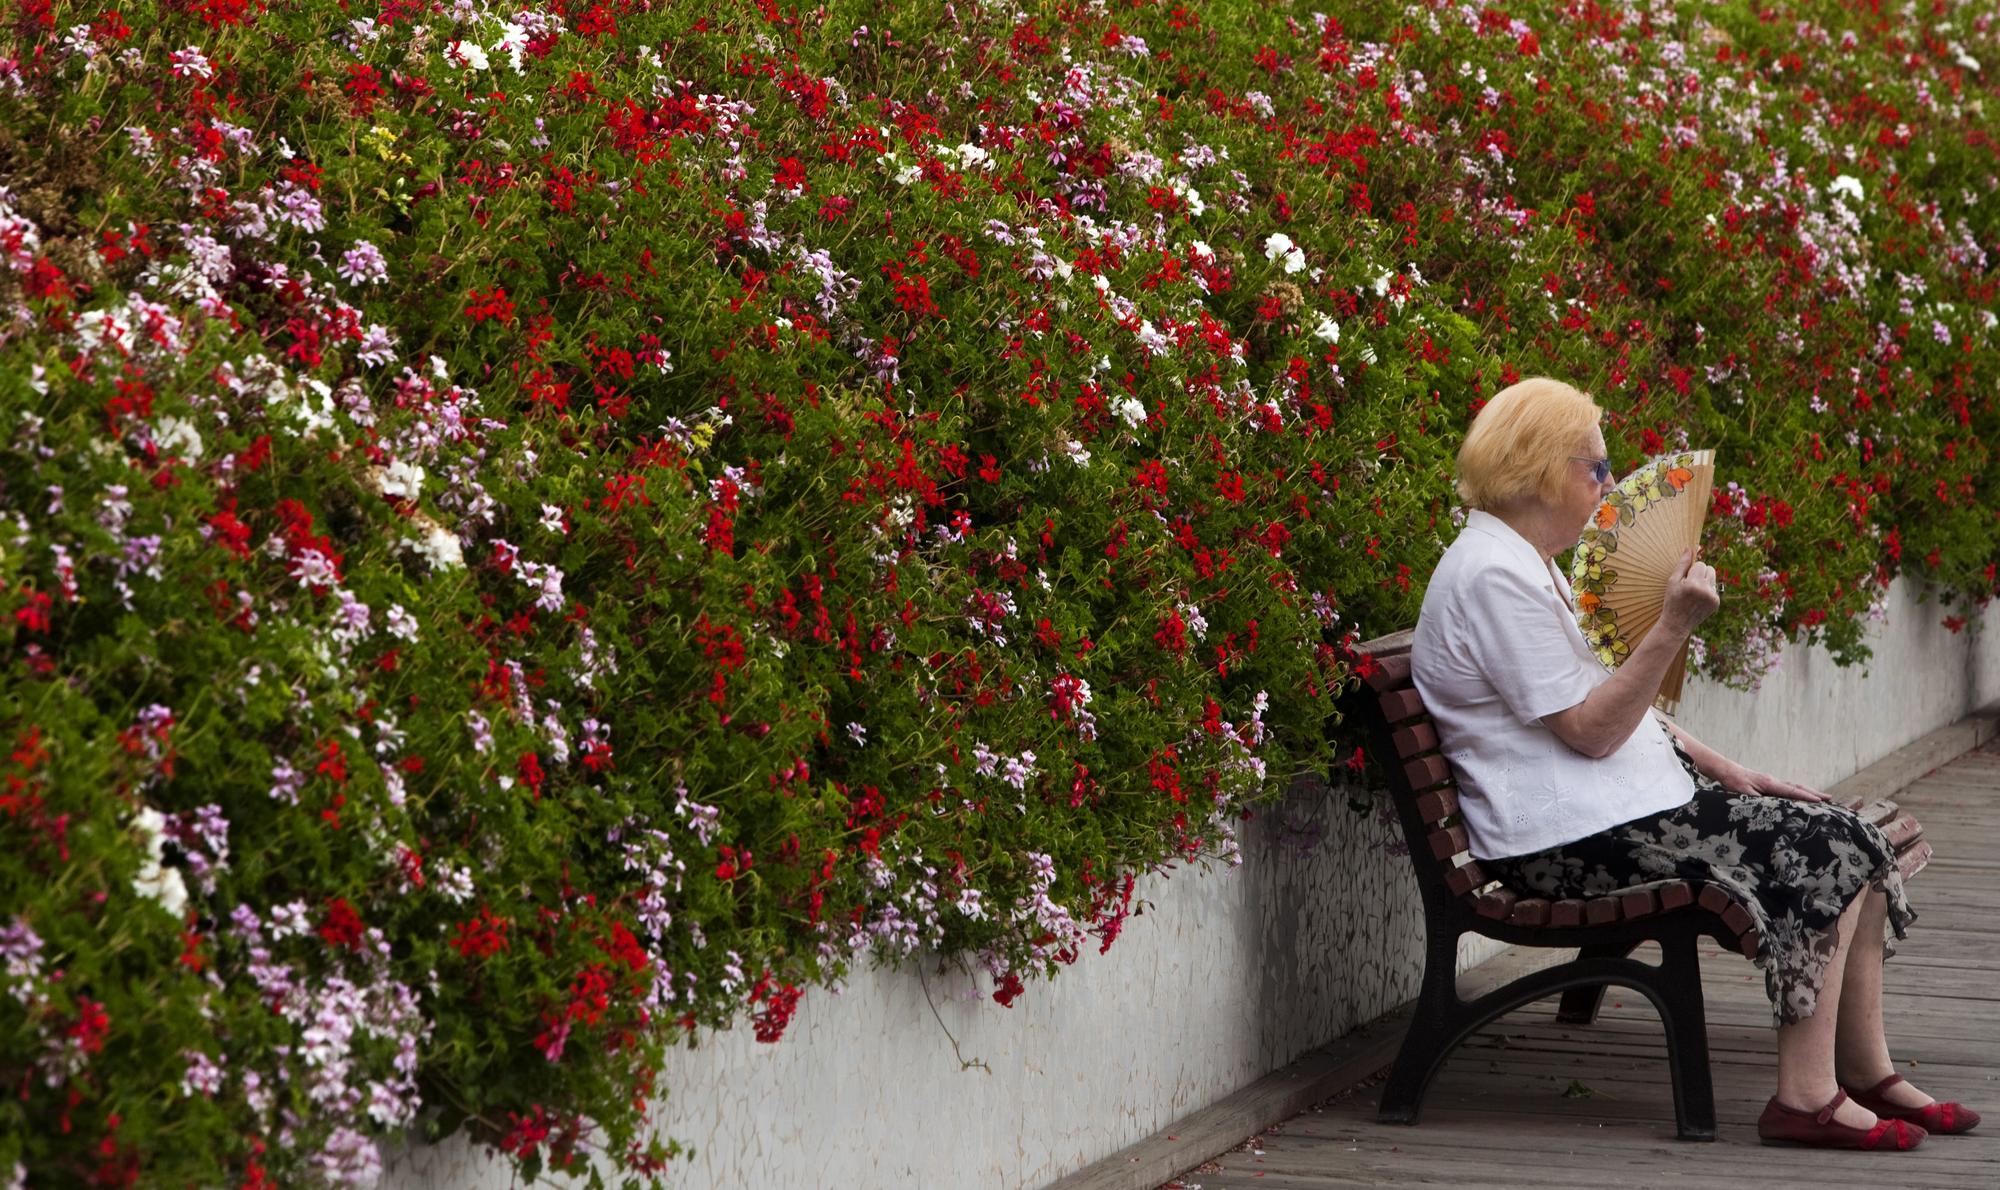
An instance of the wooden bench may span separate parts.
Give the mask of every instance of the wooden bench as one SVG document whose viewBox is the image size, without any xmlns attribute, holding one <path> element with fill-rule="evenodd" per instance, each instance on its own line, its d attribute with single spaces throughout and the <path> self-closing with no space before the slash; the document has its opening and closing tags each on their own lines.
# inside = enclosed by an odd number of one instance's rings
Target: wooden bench
<svg viewBox="0 0 2000 1190">
<path fill-rule="evenodd" d="M 1452 767 L 1438 751 L 1438 733 L 1409 675 L 1410 631 L 1356 645 L 1373 663 L 1364 685 L 1344 698 L 1345 713 L 1364 722 L 1388 780 L 1424 904 L 1427 940 L 1424 978 L 1415 1013 L 1380 1101 L 1381 1120 L 1415 1125 L 1426 1089 L 1452 1050 L 1468 1036 L 1509 1011 L 1560 993 L 1559 1021 L 1579 1026 L 1594 1022 L 1607 985 L 1628 986 L 1651 999 L 1664 1024 L 1678 1132 L 1682 1140 L 1713 1140 L 1716 1125 L 1696 942 L 1705 934 L 1725 949 L 1753 957 L 1762 941 L 1749 912 L 1719 886 L 1672 880 L 1639 885 L 1599 898 L 1553 900 L 1520 896 L 1492 881 L 1469 854 Z M 1458 939 L 1469 932 L 1517 945 L 1579 949 L 1577 958 L 1530 974 L 1467 1003 L 1456 990 Z M 1897 865 L 1906 879 L 1924 866 L 1932 853 L 1916 820 L 1889 800 L 1849 806 L 1881 828 L 1897 849 Z M 1647 940 L 1659 944 L 1663 960 L 1656 966 L 1628 957 Z"/>
</svg>

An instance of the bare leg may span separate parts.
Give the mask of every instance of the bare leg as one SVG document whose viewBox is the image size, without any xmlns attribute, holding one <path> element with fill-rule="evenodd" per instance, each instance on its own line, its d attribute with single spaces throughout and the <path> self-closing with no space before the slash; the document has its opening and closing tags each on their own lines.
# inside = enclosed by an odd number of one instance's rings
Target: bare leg
<svg viewBox="0 0 2000 1190">
<path fill-rule="evenodd" d="M 1884 1032 L 1882 1009 L 1883 968 L 1881 940 L 1887 912 L 1885 894 L 1870 889 L 1859 899 L 1864 902 L 1848 947 L 1838 1012 L 1835 1046 L 1835 1065 L 1840 1081 L 1850 1087 L 1871 1088 L 1896 1071 Z M 1933 1098 L 1905 1081 L 1884 1092 L 1884 1098 L 1899 1106 L 1921 1107 L 1933 1102 Z"/>
<path fill-rule="evenodd" d="M 1795 1023 L 1780 1025 L 1777 1030 L 1778 1070 L 1777 1100 L 1787 1107 L 1814 1112 L 1828 1103 L 1838 1092 L 1835 1064 L 1836 1041 L 1843 1004 L 1842 998 L 1845 970 L 1856 932 L 1856 926 L 1868 897 L 1857 897 L 1836 923 L 1837 948 L 1829 961 L 1814 1015 Z M 1876 1115 L 1849 1100 L 1843 1102 L 1833 1118 L 1841 1124 L 1861 1128 L 1873 1127 Z M 1879 984 L 1875 998 L 1879 1007 Z"/>
</svg>

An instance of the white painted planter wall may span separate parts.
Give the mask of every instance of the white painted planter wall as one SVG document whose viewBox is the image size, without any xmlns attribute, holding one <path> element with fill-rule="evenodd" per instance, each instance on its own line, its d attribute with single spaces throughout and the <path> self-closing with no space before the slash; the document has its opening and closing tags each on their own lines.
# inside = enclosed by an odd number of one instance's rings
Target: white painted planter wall
<svg viewBox="0 0 2000 1190">
<path fill-rule="evenodd" d="M 1386 818 L 1349 811 L 1346 791 L 1303 788 L 1244 826 L 1242 868 L 1179 872 L 1141 885 L 1146 906 L 1107 955 L 1089 954 L 1050 983 L 1033 983 L 1012 1009 L 999 1007 L 960 976 L 862 970 L 841 995 L 810 991 L 782 1043 L 759 1045 L 744 1028 L 675 1054 L 660 1079 L 669 1094 L 657 1112 L 664 1132 L 697 1149 L 672 1177 L 679 1187 L 918 1187 L 928 1190 L 1042 1186 L 1213 1102 L 1413 996 L 1421 973 L 1421 913 L 1406 860 L 1387 851 L 1395 830 Z M 2000 697 L 2000 607 L 1962 635 L 1941 628 L 1942 613 L 1899 583 L 1871 637 L 1877 656 L 1868 668 L 1838 669 L 1823 651 L 1792 649 L 1756 695 L 1691 682 L 1679 721 L 1698 738 L 1744 763 L 1812 784 L 1831 785 L 1903 745 Z M 382 1184 L 391 1190 L 507 1187 L 507 1168 L 456 1140 L 395 1155 Z M 1494 953 L 1484 941 L 1461 952 L 1462 967 Z"/>
</svg>

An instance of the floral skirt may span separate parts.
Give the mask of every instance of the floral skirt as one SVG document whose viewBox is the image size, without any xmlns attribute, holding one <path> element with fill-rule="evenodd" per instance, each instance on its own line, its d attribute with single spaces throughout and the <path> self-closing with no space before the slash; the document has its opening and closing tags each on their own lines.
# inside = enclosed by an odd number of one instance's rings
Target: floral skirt
<svg viewBox="0 0 2000 1190">
<path fill-rule="evenodd" d="M 1847 809 L 1828 804 L 1733 793 L 1700 773 L 1677 741 L 1674 750 L 1698 787 L 1692 800 L 1661 815 L 1650 815 L 1541 852 L 1480 862 L 1481 867 L 1518 894 L 1554 899 L 1603 896 L 1627 886 L 1668 879 L 1720 885 L 1752 914 L 1763 941 L 1754 962 L 1762 969 L 1777 1023 L 1792 1023 L 1811 1016 L 1837 941 L 1836 923 L 1846 908 L 1868 888 L 1885 893 L 1888 912 L 1883 944 L 1887 955 L 1915 916 L 1906 899 L 1893 848 L 1882 832 Z"/>
</svg>

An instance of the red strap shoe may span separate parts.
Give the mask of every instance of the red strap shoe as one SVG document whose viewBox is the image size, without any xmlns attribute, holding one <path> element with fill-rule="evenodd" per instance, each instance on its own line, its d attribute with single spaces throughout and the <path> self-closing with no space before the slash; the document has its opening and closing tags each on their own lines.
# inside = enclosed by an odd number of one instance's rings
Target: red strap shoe
<svg viewBox="0 0 2000 1190">
<path fill-rule="evenodd" d="M 1815 1112 L 1788 1107 L 1772 1097 L 1758 1120 L 1758 1134 L 1766 1143 L 1785 1142 L 1824 1148 L 1893 1151 L 1907 1151 L 1921 1144 L 1928 1133 L 1922 1127 L 1901 1119 L 1878 1119 L 1874 1127 L 1865 1129 L 1834 1122 L 1833 1115 L 1849 1095 L 1843 1088 L 1827 1105 Z"/>
<path fill-rule="evenodd" d="M 1982 1118 L 1978 1113 L 1955 1102 L 1938 1102 L 1919 1108 L 1898 1105 L 1884 1099 L 1882 1095 L 1889 1087 L 1905 1081 L 1901 1075 L 1892 1073 L 1868 1091 L 1842 1086 L 1855 1102 L 1884 1118 L 1906 1121 L 1920 1125 L 1929 1133 L 1962 1134 L 1975 1128 Z"/>
</svg>

